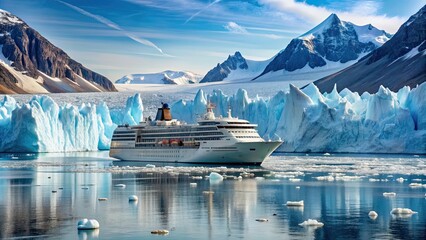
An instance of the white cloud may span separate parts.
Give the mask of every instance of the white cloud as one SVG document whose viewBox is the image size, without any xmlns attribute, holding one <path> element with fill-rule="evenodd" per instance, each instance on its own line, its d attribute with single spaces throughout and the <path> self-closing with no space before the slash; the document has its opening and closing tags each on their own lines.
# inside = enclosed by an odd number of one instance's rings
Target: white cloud
<svg viewBox="0 0 426 240">
<path fill-rule="evenodd" d="M 267 5 L 282 12 L 294 16 L 300 20 L 314 25 L 318 24 L 326 18 L 332 13 L 336 13 L 342 20 L 351 22 L 358 25 L 362 25 L 371 24 L 380 29 L 382 29 L 392 33 L 396 32 L 399 27 L 405 20 L 399 17 L 389 17 L 386 15 L 378 15 L 377 13 L 381 5 L 380 3 L 371 1 L 362 1 L 356 2 L 352 8 L 346 11 L 340 11 L 335 9 L 331 9 L 310 5 L 305 2 L 297 2 L 294 0 L 259 0 L 260 3 Z"/>
<path fill-rule="evenodd" d="M 246 29 L 243 27 L 234 22 L 229 22 L 223 27 L 229 31 L 235 33 L 241 33 L 245 34 L 248 33 Z"/>
</svg>

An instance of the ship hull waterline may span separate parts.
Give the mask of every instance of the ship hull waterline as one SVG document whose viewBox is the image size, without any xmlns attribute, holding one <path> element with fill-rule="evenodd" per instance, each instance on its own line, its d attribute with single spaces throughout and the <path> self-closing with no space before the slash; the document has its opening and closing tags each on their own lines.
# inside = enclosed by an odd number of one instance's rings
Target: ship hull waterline
<svg viewBox="0 0 426 240">
<path fill-rule="evenodd" d="M 183 163 L 206 164 L 228 164 L 251 165 L 260 165 L 274 150 L 280 146 L 282 142 L 270 141 L 272 142 L 238 142 L 231 145 L 221 146 L 211 146 L 207 147 L 202 144 L 199 148 L 156 148 L 144 149 L 131 147 L 127 148 L 113 149 L 110 150 L 110 157 L 116 158 L 125 161 L 156 162 Z"/>
</svg>

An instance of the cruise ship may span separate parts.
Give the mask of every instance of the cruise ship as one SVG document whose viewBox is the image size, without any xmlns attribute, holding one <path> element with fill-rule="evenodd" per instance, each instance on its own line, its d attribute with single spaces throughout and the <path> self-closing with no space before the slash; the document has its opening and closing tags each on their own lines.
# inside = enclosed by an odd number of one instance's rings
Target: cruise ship
<svg viewBox="0 0 426 240">
<path fill-rule="evenodd" d="M 109 155 L 114 158 L 131 161 L 162 162 L 185 163 L 228 164 L 236 164 L 259 165 L 278 147 L 281 145 L 282 141 L 266 141 L 260 137 L 256 129 L 257 125 L 244 120 L 232 117 L 229 109 L 227 117 L 215 117 L 212 104 L 208 104 L 207 111 L 197 124 L 187 124 L 172 118 L 168 104 L 164 104 L 158 110 L 155 120 L 147 119 L 137 125 L 119 125 L 114 132 L 112 137 Z"/>
</svg>

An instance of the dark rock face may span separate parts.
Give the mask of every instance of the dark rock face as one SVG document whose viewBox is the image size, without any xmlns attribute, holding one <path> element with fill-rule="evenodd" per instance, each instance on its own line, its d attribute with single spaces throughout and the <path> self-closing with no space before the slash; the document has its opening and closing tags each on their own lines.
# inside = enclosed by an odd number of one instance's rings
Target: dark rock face
<svg viewBox="0 0 426 240">
<path fill-rule="evenodd" d="M 304 35 L 308 35 L 317 28 L 326 25 L 326 28 L 319 30 L 322 33 L 314 32 L 311 37 L 306 36 L 293 39 L 287 47 L 273 59 L 273 60 L 257 78 L 269 72 L 282 70 L 291 71 L 303 68 L 307 65 L 311 68 L 326 66 L 326 60 L 336 62 L 345 63 L 349 61 L 358 59 L 360 54 L 374 50 L 377 46 L 371 42 L 364 43 L 358 40 L 358 36 L 353 24 L 348 22 L 343 22 L 334 14 L 333 14 L 317 27 Z"/>
<path fill-rule="evenodd" d="M 370 64 L 379 60 L 385 57 L 392 61 L 404 55 L 416 47 L 419 46 L 419 51 L 423 51 L 426 47 L 426 43 L 424 42 L 426 38 L 426 4 L 414 15 L 409 18 L 407 22 L 402 25 L 398 30 L 396 34 L 392 37 L 392 41 L 388 41 L 381 47 L 367 56 L 368 59 L 367 64 Z M 421 46 L 418 45 L 422 44 Z"/>
<path fill-rule="evenodd" d="M 377 92 L 381 84 L 395 92 L 405 86 L 413 87 L 426 81 L 426 6 L 424 6 L 404 24 L 402 25 L 392 38 L 380 47 L 370 53 L 355 64 L 339 72 L 318 80 L 314 82 L 321 92 L 328 92 L 332 90 L 335 83 L 339 91 L 345 88 L 362 93 L 366 91 L 373 93 Z"/>
<path fill-rule="evenodd" d="M 200 83 L 211 82 L 221 81 L 227 77 L 230 73 L 232 70 L 241 69 L 248 69 L 248 66 L 246 60 L 241 54 L 241 53 L 237 51 L 233 56 L 229 55 L 227 59 L 223 63 L 219 64 L 219 62 L 216 67 L 209 71 L 200 82 Z"/>
<path fill-rule="evenodd" d="M 86 68 L 81 64 L 73 60 L 63 51 L 55 46 L 20 19 L 8 12 L 0 11 L 0 45 L 3 45 L 2 50 L 3 55 L 9 60 L 13 62 L 12 67 L 19 71 L 26 71 L 26 74 L 34 78 L 39 77 L 39 71 L 51 77 L 56 77 L 61 79 L 66 78 L 76 82 L 77 75 L 89 81 L 94 83 L 102 89 L 109 91 L 117 91 L 112 82 L 105 77 Z"/>
</svg>

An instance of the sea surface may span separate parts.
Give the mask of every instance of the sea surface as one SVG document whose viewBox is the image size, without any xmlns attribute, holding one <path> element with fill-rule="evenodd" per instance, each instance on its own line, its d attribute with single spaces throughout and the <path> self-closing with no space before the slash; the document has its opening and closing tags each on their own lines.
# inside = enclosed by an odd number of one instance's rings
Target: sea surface
<svg viewBox="0 0 426 240">
<path fill-rule="evenodd" d="M 0 239 L 26 238 L 31 239 L 236 239 L 423 239 L 426 235 L 426 157 L 414 155 L 312 155 L 276 154 L 267 159 L 260 167 L 198 165 L 121 162 L 108 158 L 108 152 L 91 152 L 93 153 L 7 154 L 0 155 Z M 84 218 L 95 219 L 101 224 L 98 230 L 77 231 L 77 221 Z M 411 208 L 418 213 L 407 215 L 391 215 L 392 208 Z M 309 219 L 314 219 L 325 224 L 321 227 L 298 225 Z M 227 176 L 221 181 L 207 178 L 212 171 Z M 287 201 L 301 201 L 305 204 L 300 207 L 286 207 Z M 165 229 L 170 232 L 166 235 L 155 235 L 150 232 L 157 229 Z M 376 219 L 369 218 L 368 213 L 373 210 L 379 215 Z M 140 199 L 136 202 L 129 202 L 129 195 L 135 195 Z M 383 192 L 393 192 L 397 195 L 393 197 L 383 196 Z M 116 184 L 125 184 L 125 188 L 116 186 Z M 99 197 L 108 199 L 100 202 Z"/>
</svg>

